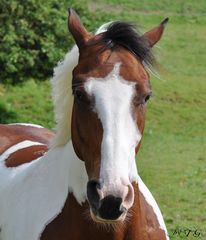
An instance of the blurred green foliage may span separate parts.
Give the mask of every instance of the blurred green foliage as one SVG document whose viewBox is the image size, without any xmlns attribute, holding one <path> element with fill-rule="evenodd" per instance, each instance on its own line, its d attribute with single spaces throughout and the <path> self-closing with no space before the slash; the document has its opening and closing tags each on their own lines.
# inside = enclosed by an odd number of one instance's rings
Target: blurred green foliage
<svg viewBox="0 0 206 240">
<path fill-rule="evenodd" d="M 151 19 L 153 24 L 156 17 L 158 23 L 161 19 L 160 16 L 176 15 L 173 18 L 173 22 L 181 23 L 186 22 L 192 23 L 205 24 L 206 20 L 204 12 L 205 6 L 204 0 L 200 0 L 198 4 L 193 4 L 193 0 L 183 1 L 163 1 L 153 0 L 155 1 L 146 0 L 137 2 L 133 0 L 120 0 L 117 6 L 117 0 L 100 0 L 93 1 L 91 0 L 49 0 L 45 1 L 41 0 L 0 0 L 0 83 L 9 83 L 14 84 L 23 82 L 29 79 L 44 80 L 52 76 L 53 68 L 56 64 L 65 54 L 71 46 L 73 42 L 71 35 L 68 32 L 67 25 L 68 7 L 74 8 L 81 17 L 81 20 L 90 31 L 98 27 L 103 23 L 116 19 L 123 19 L 131 21 L 135 23 L 146 22 L 146 26 Z M 150 9 L 150 15 L 147 14 Z M 151 14 L 155 15 L 151 18 Z M 158 9 L 158 15 L 156 12 Z"/>
<path fill-rule="evenodd" d="M 0 3 L 0 82 L 16 84 L 30 78 L 41 79 L 39 80 L 45 79 L 52 75 L 52 70 L 54 66 L 63 56 L 72 43 L 71 37 L 68 33 L 67 26 L 65 23 L 67 20 L 67 9 L 71 6 L 84 15 L 86 10 L 85 6 L 82 1 L 77 3 L 73 0 L 60 0 L 62 1 L 50 0 L 45 1 L 39 0 L 1 0 Z"/>
</svg>

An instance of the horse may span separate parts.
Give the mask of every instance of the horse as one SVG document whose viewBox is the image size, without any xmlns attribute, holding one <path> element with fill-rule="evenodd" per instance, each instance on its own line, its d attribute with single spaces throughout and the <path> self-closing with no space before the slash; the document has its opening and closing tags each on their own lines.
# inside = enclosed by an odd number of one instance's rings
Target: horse
<svg viewBox="0 0 206 240">
<path fill-rule="evenodd" d="M 96 240 L 164 240 L 169 238 L 161 212 L 154 198 L 138 174 L 135 160 L 139 149 L 144 129 L 146 104 L 151 95 L 151 85 L 149 79 L 149 73 L 155 61 L 151 48 L 160 40 L 168 20 L 167 18 L 158 25 L 142 35 L 129 23 L 122 21 L 116 21 L 105 24 L 94 34 L 88 32 L 75 11 L 70 8 L 68 19 L 68 28 L 76 44 L 54 70 L 54 76 L 52 80 L 54 107 L 56 126 L 56 133 L 37 125 L 19 123 L 0 125 L 0 240 Z"/>
</svg>

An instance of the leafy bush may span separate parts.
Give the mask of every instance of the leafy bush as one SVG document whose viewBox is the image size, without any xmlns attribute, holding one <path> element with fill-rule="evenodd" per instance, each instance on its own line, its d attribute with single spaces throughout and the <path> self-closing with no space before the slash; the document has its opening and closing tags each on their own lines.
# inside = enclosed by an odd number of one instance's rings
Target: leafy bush
<svg viewBox="0 0 206 240">
<path fill-rule="evenodd" d="M 0 3 L 0 82 L 16 84 L 22 82 L 26 79 L 30 78 L 41 79 L 45 79 L 52 75 L 52 70 L 54 66 L 63 56 L 72 43 L 71 37 L 67 32 L 67 9 L 71 6 L 83 15 L 87 15 L 86 4 L 82 1 L 77 4 L 74 0 L 49 0 L 45 1 L 39 0 L 1 0 Z"/>
</svg>

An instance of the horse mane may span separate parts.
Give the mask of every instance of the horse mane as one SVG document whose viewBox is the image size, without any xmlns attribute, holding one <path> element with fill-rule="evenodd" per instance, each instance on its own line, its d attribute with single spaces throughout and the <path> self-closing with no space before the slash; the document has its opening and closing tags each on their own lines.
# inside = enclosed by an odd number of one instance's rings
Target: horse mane
<svg viewBox="0 0 206 240">
<path fill-rule="evenodd" d="M 54 69 L 54 75 L 51 80 L 52 88 L 52 95 L 54 106 L 54 111 L 56 126 L 55 130 L 56 134 L 54 138 L 51 143 L 51 147 L 56 147 L 64 145 L 71 139 L 71 119 L 73 102 L 72 87 L 71 88 L 72 82 L 72 72 L 74 68 L 78 63 L 79 51 L 76 45 L 75 45 L 70 52 L 67 53 L 63 61 L 59 62 L 57 66 Z"/>
<path fill-rule="evenodd" d="M 74 68 L 78 63 L 79 51 L 76 45 L 75 45 L 70 52 L 67 53 L 63 61 L 59 62 L 59 64 L 54 69 L 54 75 L 51 81 L 52 87 L 52 94 L 54 105 L 54 112 L 56 124 L 56 134 L 54 138 L 51 143 L 51 147 L 56 147 L 64 145 L 71 139 L 71 119 L 73 102 L 72 87 L 71 89 L 72 81 L 72 72 Z M 137 59 L 143 62 L 144 66 L 151 71 L 154 61 L 154 57 L 147 41 L 134 27 L 132 24 L 126 22 L 120 21 L 115 21 L 103 25 L 97 30 L 96 34 L 103 33 L 102 37 L 99 41 L 103 42 L 107 48 L 114 49 L 117 45 L 125 48 L 133 54 L 134 54 Z"/>
</svg>

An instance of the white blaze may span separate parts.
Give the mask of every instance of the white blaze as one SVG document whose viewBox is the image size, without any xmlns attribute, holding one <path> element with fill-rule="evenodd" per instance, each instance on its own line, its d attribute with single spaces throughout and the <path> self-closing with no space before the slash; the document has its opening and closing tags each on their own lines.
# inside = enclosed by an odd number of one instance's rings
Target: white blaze
<svg viewBox="0 0 206 240">
<path fill-rule="evenodd" d="M 100 78 L 89 78 L 85 85 L 85 89 L 90 95 L 94 96 L 95 102 L 94 110 L 98 115 L 103 127 L 103 136 L 101 148 L 101 158 L 100 177 L 104 182 L 104 184 L 111 187 L 111 191 L 117 185 L 127 183 L 130 181 L 137 181 L 137 171 L 135 161 L 135 148 L 137 144 L 141 139 L 141 135 L 137 127 L 137 125 L 132 114 L 132 102 L 135 92 L 135 83 L 124 80 L 120 75 L 120 63 L 115 64 L 113 69 L 104 79 Z"/>
</svg>

